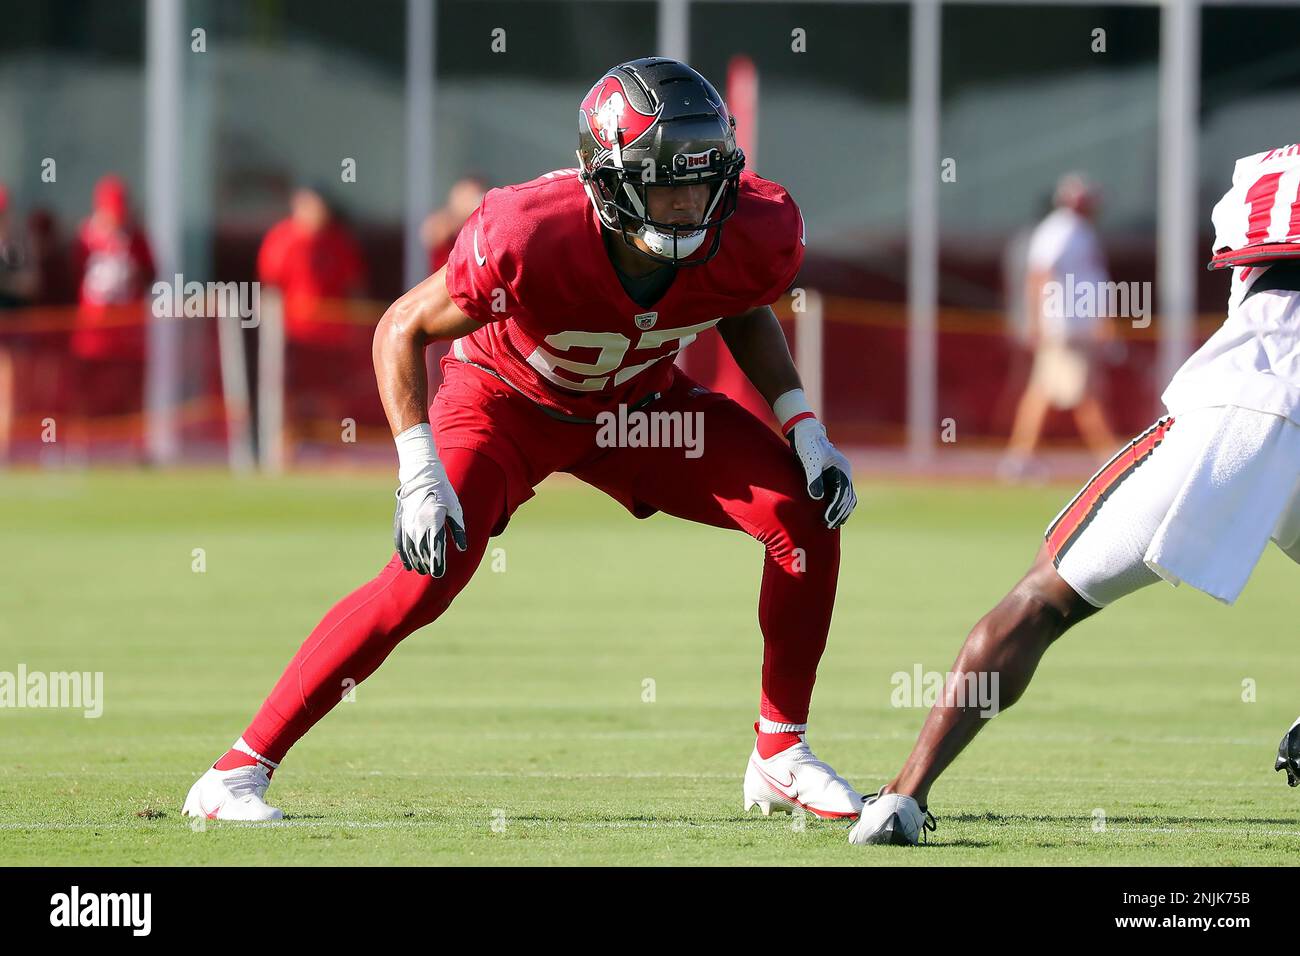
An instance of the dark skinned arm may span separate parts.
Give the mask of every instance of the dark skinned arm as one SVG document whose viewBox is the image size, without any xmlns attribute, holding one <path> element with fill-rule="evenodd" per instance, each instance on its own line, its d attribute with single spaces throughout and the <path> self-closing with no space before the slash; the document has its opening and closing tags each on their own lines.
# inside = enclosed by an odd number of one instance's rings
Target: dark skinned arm
<svg viewBox="0 0 1300 956">
<path fill-rule="evenodd" d="M 372 357 L 380 396 L 394 437 L 414 425 L 428 422 L 428 387 L 424 355 L 425 348 L 433 342 L 450 340 L 473 331 L 480 323 L 465 315 L 450 298 L 446 288 L 445 267 L 407 292 L 392 304 L 378 323 L 373 340 Z"/>
<path fill-rule="evenodd" d="M 740 314 L 723 318 L 717 327 L 724 342 L 738 365 L 765 400 L 771 405 L 780 395 L 802 386 L 783 331 L 771 306 L 761 306 Z"/>
</svg>

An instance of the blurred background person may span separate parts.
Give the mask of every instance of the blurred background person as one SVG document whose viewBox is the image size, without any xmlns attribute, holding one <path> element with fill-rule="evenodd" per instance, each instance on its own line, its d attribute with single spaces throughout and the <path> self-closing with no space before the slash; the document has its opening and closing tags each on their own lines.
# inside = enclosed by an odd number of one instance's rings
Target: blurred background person
<svg viewBox="0 0 1300 956">
<path fill-rule="evenodd" d="M 16 225 L 16 214 L 11 210 L 8 190 L 0 183 L 0 464 L 7 462 L 10 456 L 15 406 L 15 364 L 19 343 L 8 319 L 18 310 L 29 305 L 38 293 L 39 278 L 34 261 L 25 238 Z"/>
<path fill-rule="evenodd" d="M 91 215 L 83 221 L 74 240 L 71 255 L 73 273 L 78 287 L 78 303 L 71 350 L 76 368 L 72 451 L 81 459 L 89 454 L 92 423 L 110 416 L 139 416 L 143 407 L 143 393 L 147 296 L 154 278 L 155 264 L 149 243 L 132 212 L 128 186 L 118 175 L 108 174 L 94 186 Z"/>
<path fill-rule="evenodd" d="M 1103 460 L 1113 453 L 1119 441 L 1109 424 L 1097 391 L 1096 372 L 1102 345 L 1115 337 L 1104 308 L 1106 283 L 1110 282 L 1104 255 L 1093 222 L 1099 202 L 1097 188 L 1080 174 L 1070 172 L 1059 180 L 1054 197 L 1055 208 L 1040 222 L 1028 239 L 1023 291 L 1029 343 L 1035 353 L 1028 383 L 1017 407 L 1008 448 L 1000 469 L 1003 478 L 1015 479 L 1024 475 L 1040 439 L 1050 409 L 1070 410 L 1081 435 L 1091 451 Z M 1091 287 L 1090 298 L 1080 299 L 1075 292 Z"/>
<path fill-rule="evenodd" d="M 29 305 L 36 297 L 39 290 L 39 275 L 24 232 L 20 229 L 16 212 L 12 209 L 7 188 L 0 183 L 0 310 L 11 310 Z"/>
<path fill-rule="evenodd" d="M 444 205 L 427 216 L 421 225 L 421 241 L 429 253 L 429 274 L 436 273 L 446 262 L 457 237 L 464 223 L 481 202 L 487 189 L 485 179 L 471 174 L 458 179 L 451 187 Z"/>
<path fill-rule="evenodd" d="M 1049 190 L 1044 192 L 1031 216 L 1011 234 L 1003 249 L 1000 265 L 1004 297 L 1005 334 L 1023 349 L 1030 348 L 1030 324 L 1028 298 L 1025 292 L 1028 280 L 1030 247 L 1031 241 L 1040 223 L 1056 209 L 1054 191 Z"/>
<path fill-rule="evenodd" d="M 259 281 L 280 291 L 285 335 L 285 452 L 291 452 L 298 437 L 314 423 L 332 422 L 331 428 L 347 413 L 350 398 L 361 388 L 374 389 L 369 359 L 369 344 L 374 322 L 364 329 L 352 324 L 343 300 L 362 295 L 368 275 L 363 251 L 352 231 L 331 206 L 322 188 L 303 184 L 291 194 L 289 215 L 271 228 L 262 241 L 256 262 Z"/>
<path fill-rule="evenodd" d="M 999 265 L 1001 274 L 1003 334 L 1009 347 L 1009 364 L 1005 377 L 998 386 L 993 420 L 1011 423 L 1032 368 L 1034 356 L 1030 335 L 1030 324 L 1025 290 L 1028 276 L 1028 257 L 1030 240 L 1039 222 L 1054 209 L 1053 190 L 1048 190 L 1040 200 L 1039 207 L 1010 236 L 1003 248 Z"/>
<path fill-rule="evenodd" d="M 57 220 L 50 210 L 38 207 L 28 211 L 22 242 L 32 273 L 32 290 L 29 305 L 37 306 L 65 305 L 76 300 L 76 291 L 69 275 L 67 247 L 61 236 Z"/>
</svg>

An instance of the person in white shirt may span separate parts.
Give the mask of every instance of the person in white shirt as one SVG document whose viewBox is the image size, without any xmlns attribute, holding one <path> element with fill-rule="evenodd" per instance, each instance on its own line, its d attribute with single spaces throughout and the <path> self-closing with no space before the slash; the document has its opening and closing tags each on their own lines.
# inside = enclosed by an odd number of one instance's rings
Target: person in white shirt
<svg viewBox="0 0 1300 956">
<path fill-rule="evenodd" d="M 1071 410 L 1083 440 L 1100 459 L 1106 457 L 1118 443 L 1094 389 L 1094 371 L 1102 345 L 1113 338 L 1113 330 L 1102 306 L 1107 297 L 1099 293 L 1109 281 L 1104 258 L 1092 221 L 1097 207 L 1097 190 L 1079 174 L 1068 174 L 1059 181 L 1055 195 L 1055 209 L 1032 231 L 1027 252 L 1027 275 L 1024 292 L 1030 343 L 1036 351 L 1029 381 L 1018 405 L 1002 470 L 1006 477 L 1020 477 L 1039 442 L 1049 409 Z M 1091 295 L 1076 294 L 1090 287 Z"/>
</svg>

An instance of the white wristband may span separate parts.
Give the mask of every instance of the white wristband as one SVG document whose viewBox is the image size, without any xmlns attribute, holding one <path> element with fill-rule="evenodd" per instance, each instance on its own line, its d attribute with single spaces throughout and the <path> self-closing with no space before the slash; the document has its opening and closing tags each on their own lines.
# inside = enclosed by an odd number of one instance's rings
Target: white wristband
<svg viewBox="0 0 1300 956">
<path fill-rule="evenodd" d="M 789 423 L 796 418 L 807 417 L 816 417 L 801 388 L 797 388 L 788 391 L 779 396 L 772 404 L 773 413 L 782 431 L 785 432 Z"/>
<path fill-rule="evenodd" d="M 425 471 L 429 465 L 437 462 L 437 450 L 430 423 L 420 423 L 401 432 L 394 439 L 399 459 L 399 482 L 403 483 Z"/>
</svg>

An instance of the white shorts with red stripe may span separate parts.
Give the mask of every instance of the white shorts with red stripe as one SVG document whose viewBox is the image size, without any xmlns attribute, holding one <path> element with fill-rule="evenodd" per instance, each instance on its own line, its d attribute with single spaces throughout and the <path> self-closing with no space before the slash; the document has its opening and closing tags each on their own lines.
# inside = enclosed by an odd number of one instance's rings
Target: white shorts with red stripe
<svg viewBox="0 0 1300 956">
<path fill-rule="evenodd" d="M 1161 419 L 1108 462 L 1050 524 L 1046 533 L 1047 548 L 1061 577 L 1086 601 L 1100 608 L 1161 578 L 1176 585 L 1184 582 L 1228 604 L 1235 602 L 1270 539 L 1300 563 L 1300 427 L 1283 417 L 1231 405 L 1188 410 L 1175 418 Z"/>
</svg>

